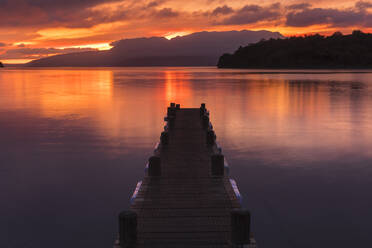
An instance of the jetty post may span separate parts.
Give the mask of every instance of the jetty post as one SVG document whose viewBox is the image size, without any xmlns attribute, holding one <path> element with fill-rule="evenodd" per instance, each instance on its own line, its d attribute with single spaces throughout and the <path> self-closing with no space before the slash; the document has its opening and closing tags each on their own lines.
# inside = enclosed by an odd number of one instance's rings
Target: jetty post
<svg viewBox="0 0 372 248">
<path fill-rule="evenodd" d="M 244 209 L 235 209 L 231 211 L 231 240 L 233 245 L 237 247 L 241 247 L 246 244 L 250 244 L 250 228 L 251 216 L 249 211 Z"/>
<path fill-rule="evenodd" d="M 134 248 L 136 244 L 137 240 L 137 214 L 133 211 L 124 211 L 119 214 L 119 241 L 120 247 L 125 248 Z"/>
<path fill-rule="evenodd" d="M 161 158 L 158 156 L 152 156 L 149 158 L 149 162 L 148 175 L 151 177 L 157 177 L 161 176 Z"/>
</svg>

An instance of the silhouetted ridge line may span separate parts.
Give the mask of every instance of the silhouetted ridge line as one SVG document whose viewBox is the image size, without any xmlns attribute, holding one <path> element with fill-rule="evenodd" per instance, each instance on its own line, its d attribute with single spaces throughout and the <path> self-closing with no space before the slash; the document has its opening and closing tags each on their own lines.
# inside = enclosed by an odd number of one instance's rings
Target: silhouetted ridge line
<svg viewBox="0 0 372 248">
<path fill-rule="evenodd" d="M 64 66 L 215 66 L 221 54 L 226 53 L 233 52 L 237 47 L 247 45 L 258 41 L 264 38 L 266 39 L 284 37 L 279 33 L 264 31 L 250 31 L 245 30 L 241 31 L 211 32 L 200 32 L 180 37 L 176 37 L 170 40 L 163 37 L 140 38 L 119 40 L 112 43 L 113 48 L 106 51 L 92 51 L 58 55 L 32 61 L 26 66 L 39 66 L 43 67 Z"/>
<path fill-rule="evenodd" d="M 4 67 L 5 66 L 1 63 L 3 62 L 0 62 L 0 68 Z"/>
<path fill-rule="evenodd" d="M 245 47 L 241 47 L 232 54 L 225 54 L 219 58 L 218 68 L 372 68 L 372 34 L 364 33 L 360 31 L 355 31 L 350 35 L 343 35 L 339 31 L 330 36 L 323 36 L 319 34 L 301 37 L 292 37 L 284 39 L 275 39 L 263 40 L 257 43 L 249 45 Z"/>
</svg>

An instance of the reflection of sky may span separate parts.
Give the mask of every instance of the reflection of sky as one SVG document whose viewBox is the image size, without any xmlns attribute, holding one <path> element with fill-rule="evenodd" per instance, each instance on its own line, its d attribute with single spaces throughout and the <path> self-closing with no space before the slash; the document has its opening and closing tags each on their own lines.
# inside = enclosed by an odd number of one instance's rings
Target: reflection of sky
<svg viewBox="0 0 372 248">
<path fill-rule="evenodd" d="M 160 134 L 167 105 L 171 100 L 188 107 L 197 107 L 204 101 L 209 109 L 218 139 L 231 166 L 232 175 L 236 178 L 247 207 L 252 208 L 255 234 L 262 247 L 312 247 L 315 240 L 319 247 L 346 247 L 356 243 L 361 247 L 372 239 L 363 234 L 371 231 L 370 226 L 372 202 L 367 191 L 372 185 L 372 151 L 372 99 L 370 74 L 357 73 L 317 74 L 253 74 L 249 71 L 231 70 L 218 70 L 210 68 L 114 68 L 110 69 L 93 69 L 3 70 L 0 74 L 0 133 L 1 187 L 7 190 L 0 192 L 0 198 L 8 200 L 0 208 L 0 216 L 6 216 L 0 225 L 0 231 L 7 234 L 0 237 L 0 245 L 12 247 L 45 247 L 60 239 L 58 232 L 71 237 L 53 246 L 62 247 L 109 247 L 116 227 L 115 216 L 119 210 L 127 207 L 129 196 L 137 180 L 141 180 L 144 164 Z M 19 232 L 29 233 L 20 237 Z"/>
</svg>

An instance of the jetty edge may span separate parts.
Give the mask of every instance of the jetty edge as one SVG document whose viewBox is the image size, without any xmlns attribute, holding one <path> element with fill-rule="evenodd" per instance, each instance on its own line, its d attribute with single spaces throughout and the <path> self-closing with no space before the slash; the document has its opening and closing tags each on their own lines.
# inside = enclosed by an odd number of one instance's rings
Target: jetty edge
<svg viewBox="0 0 372 248">
<path fill-rule="evenodd" d="M 199 108 L 181 108 L 179 104 L 171 103 L 167 110 L 167 115 L 164 119 L 166 124 L 154 151 L 154 155 L 150 157 L 146 165 L 144 179 L 138 183 L 130 200 L 130 209 L 120 212 L 119 217 L 118 239 L 115 241 L 114 248 L 135 248 L 139 247 L 158 248 L 183 247 L 218 248 L 237 247 L 256 248 L 257 244 L 251 232 L 251 213 L 242 207 L 242 199 L 235 180 L 229 178 L 229 166 L 216 140 L 216 135 L 210 120 L 209 113 L 203 102 Z"/>
</svg>

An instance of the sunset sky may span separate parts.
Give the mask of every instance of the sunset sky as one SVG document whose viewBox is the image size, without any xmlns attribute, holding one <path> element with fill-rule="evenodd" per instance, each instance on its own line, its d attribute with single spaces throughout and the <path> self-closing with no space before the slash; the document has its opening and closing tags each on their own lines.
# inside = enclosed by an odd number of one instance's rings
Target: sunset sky
<svg viewBox="0 0 372 248">
<path fill-rule="evenodd" d="M 366 32 L 372 31 L 372 1 L 330 0 L 317 0 L 311 1 L 285 0 L 281 1 L 271 0 L 242 0 L 236 1 L 214 0 L 198 0 L 193 1 L 177 0 L 48 0 L 0 0 L 0 61 L 7 63 L 21 63 L 38 58 L 57 54 L 95 49 L 109 49 L 112 41 L 127 38 L 159 36 L 172 37 L 199 31 L 243 30 L 241 29 L 278 31 L 285 35 L 298 35 L 317 32 L 327 34 L 337 31 L 348 33 L 355 29 L 360 29 Z"/>
</svg>

